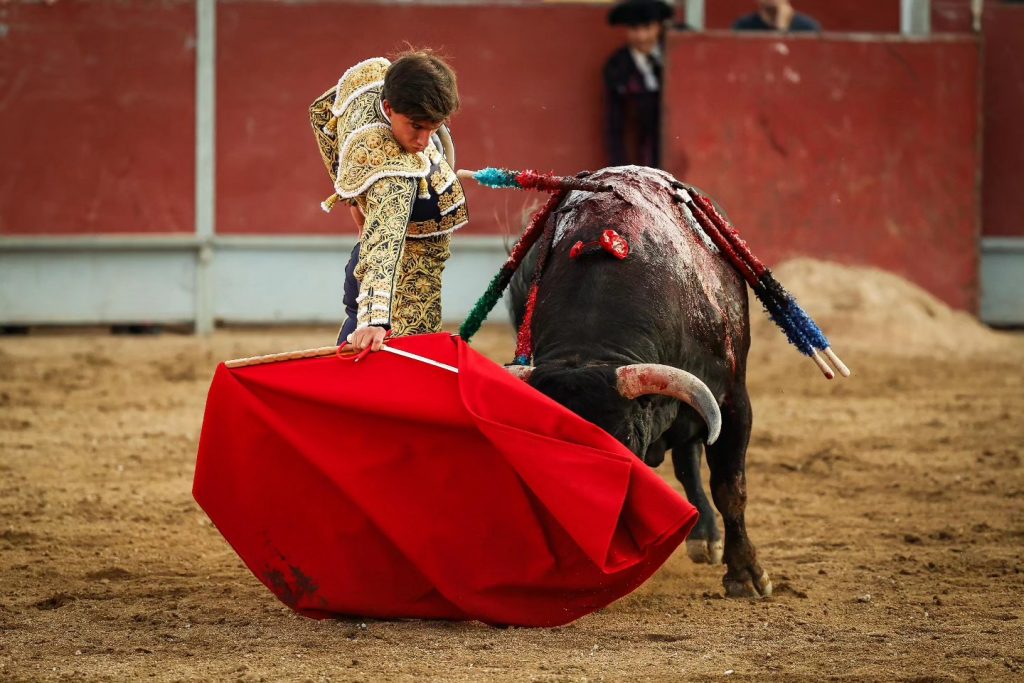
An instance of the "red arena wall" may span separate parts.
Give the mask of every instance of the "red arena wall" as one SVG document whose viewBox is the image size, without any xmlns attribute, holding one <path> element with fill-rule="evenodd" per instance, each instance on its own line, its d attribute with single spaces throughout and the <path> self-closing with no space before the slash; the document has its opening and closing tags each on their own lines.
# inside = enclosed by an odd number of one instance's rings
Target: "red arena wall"
<svg viewBox="0 0 1024 683">
<path fill-rule="evenodd" d="M 770 262 L 801 255 L 884 268 L 910 278 L 958 309 L 977 309 L 979 207 L 978 184 L 978 41 L 968 37 L 923 42 L 869 41 L 834 38 L 678 34 L 671 36 L 665 136 L 666 169 L 717 197 L 756 252 Z"/>
<path fill-rule="evenodd" d="M 885 267 L 908 276 L 957 306 L 974 309 L 978 219 L 983 207 L 985 236 L 1024 236 L 1024 197 L 1014 180 L 1024 161 L 1024 131 L 1017 120 L 1024 107 L 1024 82 L 1018 37 L 1024 33 L 1024 6 L 985 2 L 983 68 L 973 37 L 904 41 L 895 36 L 772 37 L 729 33 L 675 34 L 670 41 L 665 156 L 672 171 L 718 195 L 770 261 L 799 253 Z M 235 0 L 217 3 L 216 229 L 219 234 L 353 234 L 346 212 L 324 215 L 318 205 L 331 189 L 307 123 L 306 108 L 346 68 L 361 59 L 402 49 L 403 41 L 440 48 L 451 57 L 460 77 L 464 106 L 452 124 L 462 168 L 496 165 L 570 173 L 603 166 L 601 66 L 623 37 L 606 23 L 608 4 L 429 5 L 332 1 L 272 2 Z M 0 132 L 4 154 L 0 156 L 0 236 L 192 233 L 194 216 L 196 4 L 189 0 L 142 2 L 63 0 L 57 3 L 0 4 L 3 50 L 0 54 Z M 827 30 L 897 31 L 900 2 L 801 0 L 796 7 L 819 18 Z M 498 234 L 521 227 L 523 211 L 541 199 L 533 194 L 470 189 L 471 234 Z M 969 31 L 969 0 L 936 0 L 932 7 L 935 30 Z M 746 0 L 706 3 L 708 26 L 725 26 L 754 5 Z M 984 155 L 977 154 L 979 73 L 984 73 Z M 983 167 L 982 205 L 974 188 Z"/>
<path fill-rule="evenodd" d="M 971 8 L 972 0 L 931 0 L 931 29 L 933 33 L 947 33 L 951 32 L 962 33 L 972 33 L 973 18 Z"/>
<path fill-rule="evenodd" d="M 984 235 L 995 237 L 1024 237 L 1024 194 L 1021 190 L 1021 174 L 1024 169 L 1024 127 L 1021 122 L 1024 111 L 1024 6 L 990 3 L 985 6 L 983 26 L 985 42 L 984 87 L 983 213 Z"/>
<path fill-rule="evenodd" d="M 369 57 L 392 54 L 407 40 L 415 46 L 430 46 L 446 52 L 458 74 L 463 107 L 452 122 L 458 165 L 466 169 L 492 165 L 569 173 L 604 166 L 601 129 L 601 66 L 622 38 L 606 24 L 607 6 L 487 6 L 389 5 L 336 3 L 221 3 L 218 12 L 218 61 L 217 226 L 220 233 L 354 233 L 347 210 L 325 215 L 318 205 L 333 190 L 308 124 L 307 107 L 351 65 Z M 537 195 L 468 187 L 471 221 L 466 233 L 492 233 L 522 228 L 522 208 L 540 201 Z"/>
<path fill-rule="evenodd" d="M 6 34 L 0 40 L 0 148 L 0 235 L 192 232 L 194 223 L 195 7 L 190 1 L 134 2 L 93 2 L 66 0 L 52 6 L 44 3 L 0 4 Z"/>
</svg>

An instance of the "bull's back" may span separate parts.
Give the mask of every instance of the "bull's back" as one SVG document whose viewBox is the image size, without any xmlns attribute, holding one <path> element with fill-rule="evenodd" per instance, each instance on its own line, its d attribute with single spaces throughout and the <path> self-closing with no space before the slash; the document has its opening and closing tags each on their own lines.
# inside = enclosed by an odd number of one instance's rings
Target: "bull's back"
<svg viewBox="0 0 1024 683">
<path fill-rule="evenodd" d="M 612 185 L 613 192 L 597 193 L 571 192 L 551 219 L 555 221 L 555 238 L 541 282 L 533 327 L 536 356 L 564 356 L 572 347 L 583 347 L 588 355 L 600 352 L 611 362 L 666 362 L 680 367 L 692 362 L 706 369 L 711 366 L 735 369 L 744 360 L 749 343 L 746 287 L 678 200 L 670 175 L 649 168 L 617 167 L 597 172 L 591 178 Z M 601 251 L 571 259 L 569 253 L 576 242 L 596 242 L 607 228 L 614 230 L 629 243 L 630 254 L 623 262 Z"/>
</svg>

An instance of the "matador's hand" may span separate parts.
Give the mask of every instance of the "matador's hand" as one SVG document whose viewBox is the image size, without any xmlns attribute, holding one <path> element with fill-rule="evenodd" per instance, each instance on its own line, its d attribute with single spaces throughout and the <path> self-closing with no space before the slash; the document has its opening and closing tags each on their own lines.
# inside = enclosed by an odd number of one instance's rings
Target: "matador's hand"
<svg viewBox="0 0 1024 683">
<path fill-rule="evenodd" d="M 369 326 L 357 330 L 350 335 L 350 341 L 353 347 L 357 351 L 362 351 L 368 347 L 373 351 L 379 351 L 382 343 L 386 336 L 387 332 L 384 328 L 375 326 Z"/>
</svg>

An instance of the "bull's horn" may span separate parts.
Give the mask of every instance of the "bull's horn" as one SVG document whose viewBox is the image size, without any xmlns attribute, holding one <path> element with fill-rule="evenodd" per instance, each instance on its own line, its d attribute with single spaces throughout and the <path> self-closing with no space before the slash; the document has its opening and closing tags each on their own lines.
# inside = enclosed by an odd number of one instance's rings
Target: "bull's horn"
<svg viewBox="0 0 1024 683">
<path fill-rule="evenodd" d="M 534 370 L 534 366 L 520 365 L 506 365 L 505 368 L 509 373 L 524 381 L 528 381 Z"/>
<path fill-rule="evenodd" d="M 721 412 L 717 401 L 708 386 L 694 375 L 678 368 L 660 364 L 635 364 L 620 367 L 616 370 L 617 380 L 617 389 L 622 396 L 631 399 L 644 395 L 654 394 L 674 397 L 693 407 L 704 420 L 708 429 L 708 445 L 713 444 L 719 436 L 722 424 Z"/>
</svg>

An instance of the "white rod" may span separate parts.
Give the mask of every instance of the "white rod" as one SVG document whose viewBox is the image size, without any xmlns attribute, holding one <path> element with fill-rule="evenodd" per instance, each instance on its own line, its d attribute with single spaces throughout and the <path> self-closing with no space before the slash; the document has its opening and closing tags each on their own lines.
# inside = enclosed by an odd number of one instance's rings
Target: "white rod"
<svg viewBox="0 0 1024 683">
<path fill-rule="evenodd" d="M 203 244 L 197 253 L 195 287 L 195 333 L 208 334 L 214 330 L 214 306 L 210 272 L 214 254 L 209 244 L 215 233 L 215 118 L 216 96 L 216 0 L 196 0 L 196 100 L 195 197 L 195 230 L 198 240 Z"/>
<path fill-rule="evenodd" d="M 685 7 L 685 22 L 693 29 L 699 31 L 704 30 L 705 26 L 705 0 L 686 0 Z"/>
<path fill-rule="evenodd" d="M 931 0 L 901 0 L 900 6 L 901 12 L 900 23 L 901 33 L 905 36 L 928 36 L 931 32 Z"/>
<path fill-rule="evenodd" d="M 972 22 L 972 28 L 974 32 L 979 33 L 982 31 L 983 0 L 971 0 Z"/>
<path fill-rule="evenodd" d="M 421 362 L 430 365 L 444 369 L 454 373 L 458 374 L 459 370 L 455 367 L 440 362 L 420 355 L 390 347 L 386 345 L 382 345 L 380 350 Z"/>
</svg>

